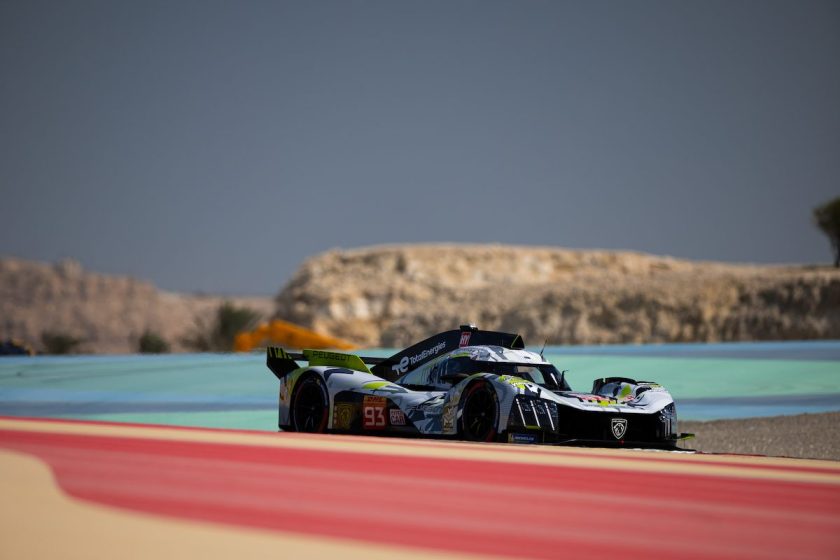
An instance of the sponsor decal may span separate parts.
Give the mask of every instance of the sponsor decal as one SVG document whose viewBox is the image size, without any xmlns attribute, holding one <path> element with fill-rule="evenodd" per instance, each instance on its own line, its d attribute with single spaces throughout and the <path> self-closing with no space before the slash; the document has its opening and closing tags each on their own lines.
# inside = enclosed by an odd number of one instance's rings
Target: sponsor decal
<svg viewBox="0 0 840 560">
<path fill-rule="evenodd" d="M 455 424 L 456 408 L 457 402 L 450 402 L 443 406 L 442 418 L 443 428 L 445 432 L 450 432 L 455 430 Z"/>
<path fill-rule="evenodd" d="M 409 365 L 414 365 L 431 357 L 436 356 L 439 352 L 445 348 L 446 344 L 445 342 L 440 342 L 432 347 L 424 350 L 413 356 L 404 356 L 399 363 L 392 366 L 392 370 L 403 375 L 408 369 Z"/>
<path fill-rule="evenodd" d="M 622 418 L 612 418 L 611 421 L 611 430 L 614 437 L 618 440 L 622 439 L 622 438 L 626 432 L 628 421 Z"/>
<path fill-rule="evenodd" d="M 425 350 L 418 354 L 409 358 L 412 365 L 420 361 L 436 355 L 445 348 L 445 342 L 440 342 L 432 348 Z"/>
<path fill-rule="evenodd" d="M 351 427 L 354 415 L 354 405 L 351 403 L 336 403 L 334 407 L 333 424 L 333 429 L 345 430 L 349 430 Z"/>
<path fill-rule="evenodd" d="M 387 400 L 385 397 L 371 396 L 367 395 L 364 397 L 363 410 L 363 425 L 365 429 L 385 429 L 387 422 L 385 411 Z"/>
<path fill-rule="evenodd" d="M 310 356 L 316 358 L 334 361 L 343 362 L 348 362 L 353 356 L 345 354 L 324 351 L 316 350 L 310 350 Z"/>
<path fill-rule="evenodd" d="M 399 363 L 392 366 L 392 371 L 394 371 L 398 374 L 403 374 L 407 372 L 409 364 L 409 358 L 406 356 L 401 359 Z"/>
<path fill-rule="evenodd" d="M 459 347 L 465 347 L 469 345 L 469 343 L 471 336 L 471 332 L 462 332 L 461 335 L 460 340 Z"/>
<path fill-rule="evenodd" d="M 508 443 L 525 443 L 529 444 L 538 442 L 538 437 L 534 434 L 508 433 Z"/>
<path fill-rule="evenodd" d="M 401 409 L 392 408 L 389 412 L 390 420 L 390 424 L 394 426 L 402 426 L 406 425 L 405 416 Z"/>
</svg>

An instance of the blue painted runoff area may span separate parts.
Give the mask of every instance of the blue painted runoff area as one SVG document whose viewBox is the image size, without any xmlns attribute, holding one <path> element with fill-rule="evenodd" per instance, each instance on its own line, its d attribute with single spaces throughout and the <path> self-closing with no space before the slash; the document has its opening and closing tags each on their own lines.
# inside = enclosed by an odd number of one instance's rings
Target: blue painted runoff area
<svg viewBox="0 0 840 560">
<path fill-rule="evenodd" d="M 277 379 L 266 369 L 264 354 L 200 354 L 42 357 L 0 357 L 0 415 L 99 420 L 276 431 Z M 840 341 L 802 342 L 586 346 L 545 348 L 545 356 L 562 369 L 567 369 L 567 378 L 575 390 L 588 391 L 594 378 L 614 375 L 656 381 L 668 388 L 674 395 L 681 420 L 705 420 L 840 411 Z M 361 354 L 389 356 L 390 349 L 359 350 Z"/>
</svg>

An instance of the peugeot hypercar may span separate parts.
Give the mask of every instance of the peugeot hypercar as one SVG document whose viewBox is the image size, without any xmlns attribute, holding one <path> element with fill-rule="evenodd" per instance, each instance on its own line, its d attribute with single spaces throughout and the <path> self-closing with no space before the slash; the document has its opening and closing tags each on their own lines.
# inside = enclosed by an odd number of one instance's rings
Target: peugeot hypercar
<svg viewBox="0 0 840 560">
<path fill-rule="evenodd" d="M 477 441 L 492 441 L 675 448 L 677 442 L 691 434 L 678 435 L 675 404 L 670 394 L 656 383 L 619 377 L 595 379 L 591 393 L 573 392 L 564 375 L 539 354 L 526 350 L 520 335 L 480 330 L 469 324 L 458 329 L 440 333 L 385 359 L 305 349 L 302 354 L 291 354 L 278 347 L 267 348 L 267 365 L 279 380 L 279 427 L 285 431 L 342 433 L 449 438 Z M 309 362 L 302 368 L 296 360 Z"/>
</svg>

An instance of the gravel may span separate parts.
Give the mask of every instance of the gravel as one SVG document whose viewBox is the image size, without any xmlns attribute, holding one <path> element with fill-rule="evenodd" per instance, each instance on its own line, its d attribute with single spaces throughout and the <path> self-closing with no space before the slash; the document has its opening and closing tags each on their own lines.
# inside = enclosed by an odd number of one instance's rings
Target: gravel
<svg viewBox="0 0 840 560">
<path fill-rule="evenodd" d="M 737 420 L 693 421 L 680 421 L 680 432 L 696 433 L 696 439 L 687 441 L 685 446 L 704 452 L 750 454 L 802 458 L 840 460 L 840 437 L 837 431 L 840 426 L 840 412 L 741 419 Z"/>
</svg>

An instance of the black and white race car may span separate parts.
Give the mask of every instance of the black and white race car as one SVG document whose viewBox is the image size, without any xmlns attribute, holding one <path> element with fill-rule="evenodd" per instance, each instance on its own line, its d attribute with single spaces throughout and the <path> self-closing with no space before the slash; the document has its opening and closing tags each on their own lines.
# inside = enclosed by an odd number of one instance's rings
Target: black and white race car
<svg viewBox="0 0 840 560">
<path fill-rule="evenodd" d="M 548 443 L 671 448 L 691 434 L 678 435 L 676 410 L 672 396 L 659 384 L 619 377 L 595 379 L 591 393 L 573 392 L 563 373 L 537 353 L 525 350 L 523 338 L 515 334 L 480 330 L 471 324 L 430 337 L 386 359 L 307 349 L 300 354 L 291 354 L 278 347 L 267 348 L 267 365 L 280 381 L 279 398 L 279 427 L 286 431 L 348 433 L 378 435 L 441 437 L 487 442 Z M 297 360 L 309 362 L 302 368 Z"/>
</svg>

